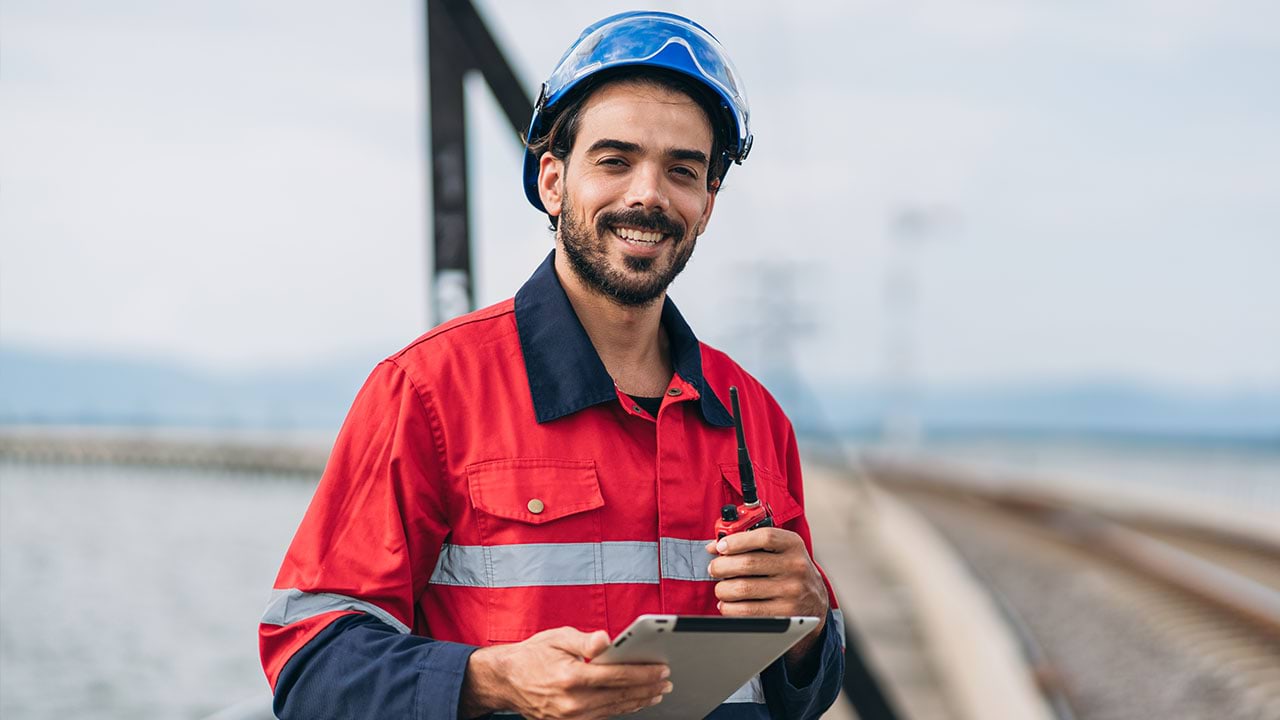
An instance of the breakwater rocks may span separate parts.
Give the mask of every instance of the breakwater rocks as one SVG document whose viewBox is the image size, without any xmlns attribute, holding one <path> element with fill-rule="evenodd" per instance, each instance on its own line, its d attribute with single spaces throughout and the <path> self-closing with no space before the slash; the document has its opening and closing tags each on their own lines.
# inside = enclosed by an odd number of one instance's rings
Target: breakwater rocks
<svg viewBox="0 0 1280 720">
<path fill-rule="evenodd" d="M 0 460 L 12 462 L 132 465 L 180 467 L 245 472 L 317 476 L 323 471 L 329 444 L 294 438 L 284 439 L 273 436 L 257 436 L 245 434 L 86 428 L 16 428 L 0 430 Z"/>
</svg>

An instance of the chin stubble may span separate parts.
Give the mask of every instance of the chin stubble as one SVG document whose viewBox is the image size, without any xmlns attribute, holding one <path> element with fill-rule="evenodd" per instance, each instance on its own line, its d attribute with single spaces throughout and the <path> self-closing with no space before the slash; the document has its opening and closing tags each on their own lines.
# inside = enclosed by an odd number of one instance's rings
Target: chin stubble
<svg viewBox="0 0 1280 720">
<path fill-rule="evenodd" d="M 666 216 L 636 211 L 627 211 L 601 214 L 593 234 L 577 222 L 570 199 L 566 195 L 559 221 L 559 234 L 571 268 L 588 287 L 623 306 L 636 307 L 648 306 L 658 299 L 686 266 L 696 244 L 696 233 L 686 237 L 683 225 Z M 638 278 L 629 277 L 611 266 L 608 257 L 606 234 L 610 227 L 623 225 L 664 233 L 675 245 L 675 253 L 669 266 L 664 269 L 657 267 L 659 258 L 639 258 L 624 255 L 624 264 L 631 272 L 644 274 Z"/>
</svg>

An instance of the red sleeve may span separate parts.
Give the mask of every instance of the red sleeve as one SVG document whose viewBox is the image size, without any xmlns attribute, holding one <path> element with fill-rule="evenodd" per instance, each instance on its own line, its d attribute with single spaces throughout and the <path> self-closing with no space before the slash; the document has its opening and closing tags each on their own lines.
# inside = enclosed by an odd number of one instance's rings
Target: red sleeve
<svg viewBox="0 0 1280 720">
<path fill-rule="evenodd" d="M 260 651 L 264 669 L 273 688 L 282 668 L 295 652 L 338 617 L 356 612 L 367 613 L 406 633 L 414 626 L 414 599 L 422 592 L 435 565 L 446 531 L 445 493 L 441 487 L 439 428 L 424 396 L 399 366 L 389 360 L 376 367 L 358 394 L 338 436 L 319 485 L 287 553 L 274 585 L 272 600 L 260 626 Z"/>
</svg>

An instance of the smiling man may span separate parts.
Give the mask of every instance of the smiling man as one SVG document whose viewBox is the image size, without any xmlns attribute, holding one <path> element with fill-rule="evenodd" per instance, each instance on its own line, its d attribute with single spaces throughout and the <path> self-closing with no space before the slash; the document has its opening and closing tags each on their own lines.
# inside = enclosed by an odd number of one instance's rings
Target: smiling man
<svg viewBox="0 0 1280 720">
<path fill-rule="evenodd" d="M 687 85 L 672 78 L 661 79 L 634 70 L 615 72 L 613 78 L 568 111 L 575 112 L 579 135 L 600 136 L 589 144 L 575 144 L 576 153 L 542 152 L 539 163 L 539 197 L 558 226 L 558 273 L 574 284 L 579 296 L 601 295 L 623 308 L 657 307 L 668 285 L 682 271 L 710 217 L 719 178 L 710 179 L 709 149 L 712 145 L 712 129 L 704 110 L 685 91 Z M 571 161 L 575 172 L 567 172 Z"/>
<path fill-rule="evenodd" d="M 263 660 L 280 718 L 369 717 L 458 718 L 508 711 L 535 718 L 604 718 L 660 703 L 673 686 L 664 665 L 590 665 L 613 637 L 642 612 L 742 616 L 813 615 L 824 619 L 817 629 L 713 712 L 716 718 L 817 717 L 834 701 L 843 672 L 843 623 L 828 584 L 813 562 L 795 433 L 769 392 L 725 355 L 699 341 L 665 293 L 706 230 L 728 165 L 744 160 L 752 142 L 741 84 L 719 42 L 694 22 L 664 12 L 614 15 L 586 29 L 546 82 L 529 130 L 524 175 L 527 198 L 551 219 L 556 247 L 514 298 L 439 326 L 378 366 L 360 392 L 336 442 L 319 487 L 280 571 L 260 632 Z M 760 496 L 773 512 L 775 525 L 711 541 L 722 505 L 742 503 L 733 422 L 724 404 L 731 386 L 739 387 Z"/>
</svg>

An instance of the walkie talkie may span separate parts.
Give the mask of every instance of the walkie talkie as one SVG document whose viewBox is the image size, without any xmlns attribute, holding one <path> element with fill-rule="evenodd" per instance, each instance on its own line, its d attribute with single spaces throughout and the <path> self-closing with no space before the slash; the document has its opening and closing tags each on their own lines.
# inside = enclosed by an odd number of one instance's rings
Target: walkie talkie
<svg viewBox="0 0 1280 720">
<path fill-rule="evenodd" d="M 744 501 L 742 505 L 725 504 L 721 509 L 721 518 L 715 523 L 716 538 L 720 539 L 730 534 L 774 525 L 771 509 L 758 498 L 753 466 L 746 446 L 737 388 L 733 385 L 729 390 L 737 441 L 737 448 L 740 482 Z"/>
</svg>

